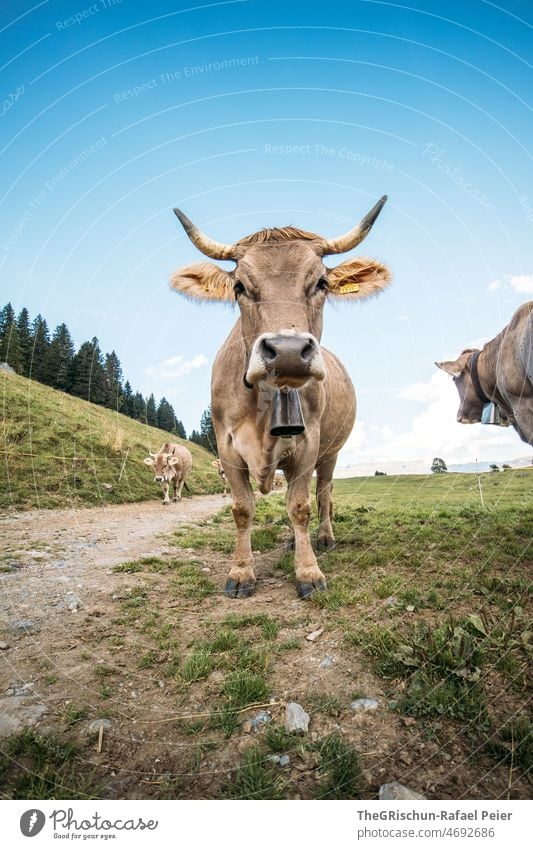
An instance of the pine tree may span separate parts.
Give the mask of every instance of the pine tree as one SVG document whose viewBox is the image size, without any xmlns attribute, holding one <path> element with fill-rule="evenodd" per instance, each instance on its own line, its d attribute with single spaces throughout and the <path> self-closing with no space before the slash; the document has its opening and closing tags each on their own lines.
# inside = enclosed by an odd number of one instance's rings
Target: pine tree
<svg viewBox="0 0 533 849">
<path fill-rule="evenodd" d="M 445 462 L 442 458 L 434 457 L 431 467 L 431 471 L 435 474 L 445 473 L 448 471 L 447 466 Z"/>
<path fill-rule="evenodd" d="M 129 417 L 133 417 L 133 394 L 131 386 L 129 382 L 130 381 L 126 381 L 123 386 L 120 404 L 120 408 L 123 413 Z"/>
<path fill-rule="evenodd" d="M 132 401 L 132 418 L 138 421 L 146 421 L 146 403 L 144 398 L 140 392 L 136 392 L 133 396 Z"/>
<path fill-rule="evenodd" d="M 202 440 L 201 444 L 209 451 L 217 456 L 217 448 L 216 437 L 212 421 L 211 411 L 211 407 L 209 406 L 202 415 L 200 425 L 200 433 Z"/>
<path fill-rule="evenodd" d="M 26 376 L 29 374 L 32 351 L 32 340 L 31 335 L 29 314 L 27 309 L 23 308 L 19 314 L 17 321 L 21 363 L 21 373 Z"/>
<path fill-rule="evenodd" d="M 93 337 L 90 342 L 84 342 L 73 359 L 71 373 L 72 384 L 70 389 L 73 394 L 97 404 L 104 405 L 106 396 L 106 385 L 104 369 L 102 363 L 102 356 L 97 338 Z"/>
<path fill-rule="evenodd" d="M 47 356 L 46 370 L 47 374 L 47 383 L 57 389 L 69 392 L 71 390 L 72 370 L 75 349 L 67 325 L 63 323 L 56 327 L 50 345 Z"/>
<path fill-rule="evenodd" d="M 114 350 L 110 354 L 106 354 L 104 366 L 105 380 L 105 406 L 117 410 L 121 410 L 122 382 L 123 378 L 121 365 L 118 357 Z"/>
<path fill-rule="evenodd" d="M 203 447 L 203 442 L 202 437 L 200 433 L 194 429 L 193 430 L 189 437 L 189 441 L 190 441 Z"/>
<path fill-rule="evenodd" d="M 157 410 L 154 397 L 152 393 L 146 403 L 146 424 L 155 427 L 159 426 L 158 425 Z"/>
<path fill-rule="evenodd" d="M 157 410 L 157 415 L 158 427 L 164 430 L 174 433 L 176 432 L 176 420 L 173 408 L 164 396 L 159 403 Z"/>
<path fill-rule="evenodd" d="M 177 436 L 183 439 L 187 438 L 185 429 L 183 423 L 179 420 L 176 419 L 176 426 L 175 431 Z"/>
<path fill-rule="evenodd" d="M 45 319 L 39 314 L 34 320 L 31 325 L 31 351 L 28 375 L 32 378 L 41 382 L 49 384 L 52 377 L 47 371 L 47 361 L 50 344 L 50 337 L 47 323 Z"/>
<path fill-rule="evenodd" d="M 22 359 L 18 329 L 15 319 L 15 314 L 11 303 L 7 303 L 0 313 L 0 362 L 7 362 L 14 369 L 21 374 L 22 371 Z"/>
</svg>

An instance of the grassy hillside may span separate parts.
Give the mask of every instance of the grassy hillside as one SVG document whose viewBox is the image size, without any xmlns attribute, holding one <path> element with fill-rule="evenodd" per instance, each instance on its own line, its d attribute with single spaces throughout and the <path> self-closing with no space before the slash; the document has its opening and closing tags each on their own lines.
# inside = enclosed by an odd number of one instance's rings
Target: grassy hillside
<svg viewBox="0 0 533 849">
<path fill-rule="evenodd" d="M 160 497 L 160 486 L 154 483 L 152 473 L 142 462 L 148 451 L 157 451 L 166 440 L 185 443 L 193 455 L 193 471 L 187 483 L 194 494 L 215 492 L 220 489 L 218 477 L 211 465 L 212 455 L 200 447 L 156 428 L 146 426 L 125 416 L 50 388 L 15 374 L 0 372 L 1 423 L 0 460 L 0 509 L 42 507 L 46 508 L 131 502 Z"/>
</svg>

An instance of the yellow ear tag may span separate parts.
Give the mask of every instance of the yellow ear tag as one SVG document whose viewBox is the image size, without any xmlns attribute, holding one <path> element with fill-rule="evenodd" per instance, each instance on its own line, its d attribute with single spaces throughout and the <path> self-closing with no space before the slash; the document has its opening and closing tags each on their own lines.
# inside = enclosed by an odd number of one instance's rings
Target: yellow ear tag
<svg viewBox="0 0 533 849">
<path fill-rule="evenodd" d="M 359 292 L 360 288 L 359 284 L 353 283 L 347 283 L 339 286 L 338 291 L 340 294 L 346 294 Z"/>
</svg>

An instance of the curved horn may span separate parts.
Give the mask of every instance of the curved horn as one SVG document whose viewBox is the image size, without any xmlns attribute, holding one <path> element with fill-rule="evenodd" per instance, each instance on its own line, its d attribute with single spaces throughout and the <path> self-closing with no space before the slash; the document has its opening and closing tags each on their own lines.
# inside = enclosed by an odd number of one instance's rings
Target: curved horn
<svg viewBox="0 0 533 849">
<path fill-rule="evenodd" d="M 177 208 L 174 208 L 174 212 L 185 230 L 188 236 L 195 246 L 205 255 L 215 259 L 233 259 L 234 253 L 234 246 L 229 244 L 220 243 L 213 240 L 197 228 L 185 214 Z"/>
<path fill-rule="evenodd" d="M 352 249 L 362 242 L 369 232 L 387 200 L 387 195 L 384 195 L 358 224 L 348 232 L 336 238 L 323 240 L 323 255 L 343 253 Z"/>
</svg>

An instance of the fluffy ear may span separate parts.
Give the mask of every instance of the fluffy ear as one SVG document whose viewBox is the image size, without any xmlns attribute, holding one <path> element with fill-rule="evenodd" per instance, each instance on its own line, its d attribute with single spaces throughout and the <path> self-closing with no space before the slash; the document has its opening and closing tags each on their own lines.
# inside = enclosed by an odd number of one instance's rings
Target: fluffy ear
<svg viewBox="0 0 533 849">
<path fill-rule="evenodd" d="M 151 466 L 154 465 L 154 461 L 153 461 L 152 457 L 146 457 L 143 462 L 147 465 Z"/>
<path fill-rule="evenodd" d="M 464 371 L 473 351 L 469 349 L 462 352 L 462 353 L 455 361 L 445 361 L 435 362 L 436 366 L 454 377 L 459 377 Z"/>
<path fill-rule="evenodd" d="M 180 461 L 178 457 L 171 456 L 168 460 L 168 464 L 172 466 L 178 465 Z"/>
<path fill-rule="evenodd" d="M 170 287 L 190 298 L 217 301 L 228 301 L 233 302 L 235 298 L 233 290 L 233 278 L 229 273 L 212 263 L 204 262 L 187 266 L 175 272 L 170 279 Z"/>
<path fill-rule="evenodd" d="M 378 293 L 387 287 L 391 279 L 391 275 L 388 268 L 376 260 L 363 257 L 359 257 L 343 263 L 328 272 L 328 296 L 355 299 L 363 299 Z"/>
</svg>

